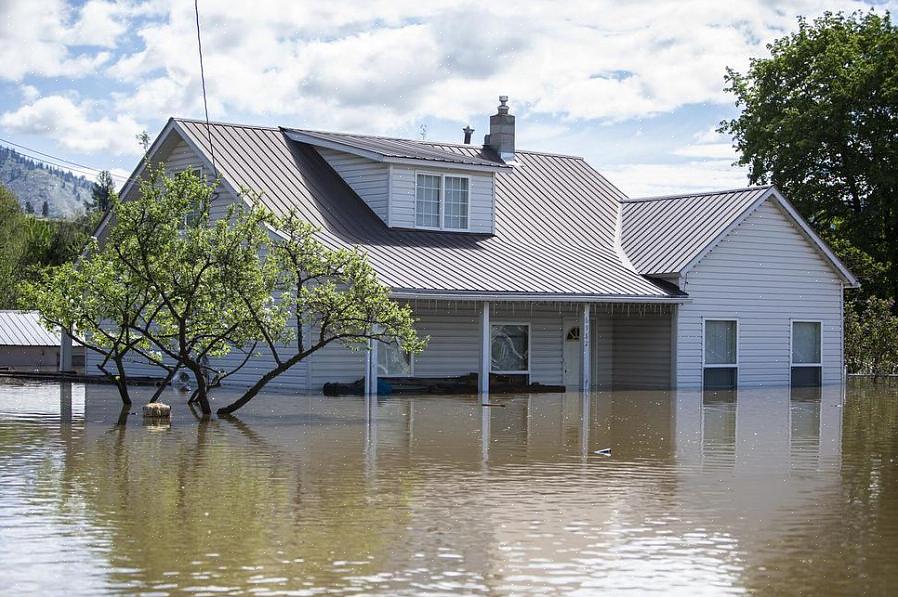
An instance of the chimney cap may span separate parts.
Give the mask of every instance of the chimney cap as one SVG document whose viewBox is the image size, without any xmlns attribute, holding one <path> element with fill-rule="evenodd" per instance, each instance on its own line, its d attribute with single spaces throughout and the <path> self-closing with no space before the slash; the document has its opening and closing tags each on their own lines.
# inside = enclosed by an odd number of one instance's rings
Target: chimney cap
<svg viewBox="0 0 898 597">
<path fill-rule="evenodd" d="M 500 95 L 499 98 L 500 105 L 498 107 L 498 112 L 501 114 L 508 114 L 509 108 L 507 105 L 508 99 L 508 95 Z"/>
<path fill-rule="evenodd" d="M 464 144 L 470 144 L 472 135 L 475 129 L 471 128 L 470 125 L 466 125 L 463 129 L 464 137 Z"/>
</svg>

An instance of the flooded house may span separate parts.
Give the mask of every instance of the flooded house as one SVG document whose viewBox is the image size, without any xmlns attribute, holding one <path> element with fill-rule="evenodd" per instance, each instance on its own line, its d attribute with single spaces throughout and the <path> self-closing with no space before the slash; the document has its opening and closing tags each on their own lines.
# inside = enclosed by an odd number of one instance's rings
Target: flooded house
<svg viewBox="0 0 898 597">
<path fill-rule="evenodd" d="M 300 392 L 319 392 L 327 382 L 351 382 L 364 377 L 368 391 L 376 391 L 378 378 L 431 378 L 475 374 L 481 392 L 497 377 L 575 389 L 720 388 L 831 384 L 843 381 L 843 290 L 858 282 L 783 195 L 772 186 L 648 198 L 630 198 L 580 157 L 517 148 L 516 123 L 503 95 L 482 144 L 470 142 L 473 131 L 466 126 L 462 144 L 287 128 L 203 122 L 172 117 L 149 150 L 150 161 L 166 163 L 168 170 L 197 169 L 222 179 L 212 212 L 220 217 L 244 188 L 260 192 L 267 207 L 280 214 L 292 208 L 321 229 L 321 239 L 331 247 L 360 246 L 395 299 L 412 305 L 419 333 L 430 338 L 426 351 L 412 357 L 398 346 L 373 343 L 368 351 L 353 352 L 333 343 L 277 379 L 270 386 Z M 249 384 L 269 366 L 262 362 L 248 365 L 228 381 Z M 122 191 L 125 199 L 138 191 L 133 183 Z"/>
</svg>

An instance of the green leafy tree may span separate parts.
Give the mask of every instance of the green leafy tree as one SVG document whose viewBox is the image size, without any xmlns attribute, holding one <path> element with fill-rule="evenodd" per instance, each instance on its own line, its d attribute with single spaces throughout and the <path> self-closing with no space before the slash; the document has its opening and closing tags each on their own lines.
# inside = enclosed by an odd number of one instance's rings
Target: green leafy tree
<svg viewBox="0 0 898 597">
<path fill-rule="evenodd" d="M 26 200 L 25 205 L 25 213 L 30 214 L 28 215 L 34 214 L 34 208 L 31 202 Z"/>
<path fill-rule="evenodd" d="M 24 252 L 24 240 L 21 233 L 22 224 L 25 219 L 17 199 L 9 189 L 0 184 L 0 308 L 14 308 L 16 300 L 19 264 Z"/>
<path fill-rule="evenodd" d="M 47 201 L 45 200 L 42 205 L 41 212 L 42 216 L 45 218 L 49 217 L 49 206 Z"/>
<path fill-rule="evenodd" d="M 112 199 L 115 195 L 115 184 L 112 176 L 109 171 L 103 170 L 98 174 L 96 182 L 92 184 L 91 191 L 92 199 L 87 208 L 101 212 L 106 212 L 110 208 Z"/>
<path fill-rule="evenodd" d="M 269 246 L 264 266 L 273 267 L 277 275 L 276 291 L 295 326 L 272 330 L 261 317 L 255 319 L 260 339 L 275 365 L 267 372 L 236 401 L 218 410 L 218 414 L 229 414 L 245 405 L 272 380 L 312 354 L 335 341 L 352 350 L 358 350 L 366 346 L 369 341 L 398 342 L 404 350 L 415 353 L 424 349 L 425 340 L 418 338 L 414 328 L 414 318 L 410 307 L 401 305 L 390 299 L 388 289 L 379 282 L 364 253 L 355 248 L 329 249 L 318 239 L 318 230 L 293 212 L 283 217 L 272 217 L 270 224 L 277 232 Z M 247 301 L 247 308 L 252 313 L 252 304 Z"/>
<path fill-rule="evenodd" d="M 898 298 L 898 182 L 898 57 L 898 30 L 887 15 L 872 13 L 826 14 L 810 22 L 801 18 L 798 31 L 769 44 L 769 57 L 753 59 L 746 73 L 727 70 L 727 90 L 735 96 L 741 115 L 721 125 L 721 131 L 732 134 L 740 156 L 739 163 L 748 167 L 751 183 L 774 183 L 794 202 L 801 213 L 830 238 L 842 238 L 886 268 L 883 298 Z"/>
<path fill-rule="evenodd" d="M 846 304 L 845 321 L 845 341 L 846 363 L 851 372 L 874 375 L 874 380 L 882 375 L 898 373 L 898 316 L 892 315 L 893 301 L 872 296 L 865 300 Z"/>
</svg>

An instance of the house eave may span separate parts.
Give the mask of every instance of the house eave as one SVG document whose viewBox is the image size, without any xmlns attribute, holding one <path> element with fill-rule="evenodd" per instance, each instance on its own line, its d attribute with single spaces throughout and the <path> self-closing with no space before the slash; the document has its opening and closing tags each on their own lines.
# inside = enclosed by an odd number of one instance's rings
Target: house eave
<svg viewBox="0 0 898 597">
<path fill-rule="evenodd" d="M 686 295 L 678 296 L 606 295 L 540 292 L 498 292 L 398 289 L 393 288 L 390 293 L 393 299 L 421 299 L 463 301 L 516 302 L 553 302 L 576 303 L 620 303 L 643 304 L 680 304 L 689 303 L 693 300 Z"/>
</svg>

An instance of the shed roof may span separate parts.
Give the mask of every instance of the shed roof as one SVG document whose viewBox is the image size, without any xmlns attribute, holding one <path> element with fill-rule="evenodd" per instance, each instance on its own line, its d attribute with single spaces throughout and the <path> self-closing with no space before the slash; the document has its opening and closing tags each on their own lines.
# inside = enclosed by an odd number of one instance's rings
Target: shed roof
<svg viewBox="0 0 898 597">
<path fill-rule="evenodd" d="M 284 128 L 285 133 L 293 140 L 313 145 L 339 149 L 376 160 L 393 161 L 402 160 L 436 162 L 455 165 L 482 166 L 492 168 L 509 168 L 494 150 L 483 146 L 442 143 L 365 135 L 326 132 Z"/>
<path fill-rule="evenodd" d="M 60 340 L 58 333 L 49 332 L 40 324 L 39 313 L 32 311 L 0 310 L 0 346 L 59 346 Z"/>
<path fill-rule="evenodd" d="M 390 229 L 349 187 L 310 144 L 296 142 L 282 129 L 213 123 L 207 133 L 204 122 L 177 119 L 172 126 L 208 161 L 208 133 L 212 136 L 216 166 L 224 181 L 235 190 L 246 188 L 263 193 L 263 202 L 278 214 L 294 208 L 305 218 L 322 229 L 321 240 L 333 247 L 358 245 L 365 250 L 380 279 L 398 295 L 451 296 L 500 294 L 505 298 L 546 296 L 547 300 L 637 300 L 658 301 L 681 300 L 683 295 L 636 272 L 623 262 L 616 241 L 618 202 L 626 197 L 581 158 L 524 151 L 517 151 L 517 166 L 496 171 L 495 235 Z M 428 150 L 437 144 L 406 140 L 406 144 Z M 475 147 L 446 146 L 448 151 L 475 151 Z"/>
<path fill-rule="evenodd" d="M 633 199 L 625 199 L 622 203 L 622 221 L 621 240 L 623 249 L 635 268 L 643 274 L 652 275 L 670 274 L 680 272 L 741 215 L 773 188 L 769 186 L 761 186 L 725 191 Z"/>
</svg>

